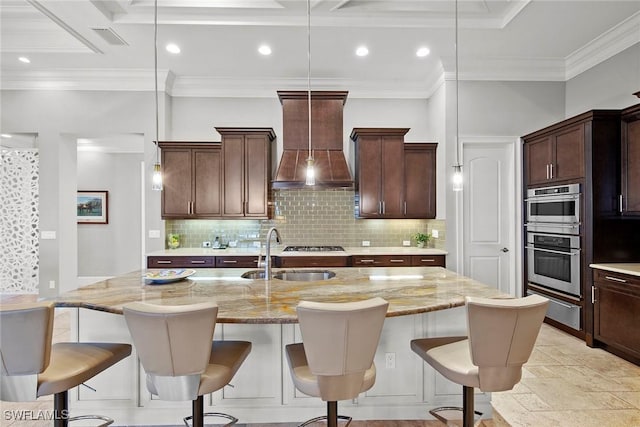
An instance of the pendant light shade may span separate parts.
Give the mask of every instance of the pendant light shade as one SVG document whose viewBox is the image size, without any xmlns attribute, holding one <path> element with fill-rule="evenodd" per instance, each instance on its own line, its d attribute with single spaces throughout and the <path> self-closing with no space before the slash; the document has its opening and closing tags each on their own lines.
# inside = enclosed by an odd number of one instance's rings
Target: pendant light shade
<svg viewBox="0 0 640 427">
<path fill-rule="evenodd" d="M 154 165 L 152 179 L 152 190 L 161 191 L 163 188 L 161 167 L 159 153 L 159 118 L 158 95 L 158 44 L 157 40 L 158 24 L 157 14 L 158 12 L 157 0 L 155 0 L 154 3 L 154 78 L 155 110 L 155 133 L 156 155 L 156 161 Z"/>
</svg>

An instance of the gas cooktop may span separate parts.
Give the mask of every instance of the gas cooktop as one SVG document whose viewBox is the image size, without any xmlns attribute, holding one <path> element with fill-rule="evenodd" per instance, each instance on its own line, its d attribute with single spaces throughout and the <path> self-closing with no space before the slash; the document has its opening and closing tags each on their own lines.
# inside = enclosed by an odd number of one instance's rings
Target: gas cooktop
<svg viewBox="0 0 640 427">
<path fill-rule="evenodd" d="M 282 251 L 288 252 L 292 251 L 311 252 L 321 252 L 340 251 L 344 251 L 344 248 L 340 246 L 286 246 Z"/>
</svg>

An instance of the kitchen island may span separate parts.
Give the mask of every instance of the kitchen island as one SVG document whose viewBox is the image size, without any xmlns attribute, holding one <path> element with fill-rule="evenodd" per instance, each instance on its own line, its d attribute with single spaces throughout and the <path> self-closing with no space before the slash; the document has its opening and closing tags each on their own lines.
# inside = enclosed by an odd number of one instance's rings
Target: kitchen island
<svg viewBox="0 0 640 427">
<path fill-rule="evenodd" d="M 413 419 L 430 418 L 426 410 L 440 405 L 460 405 L 460 387 L 438 375 L 410 350 L 409 340 L 420 337 L 466 333 L 464 296 L 507 297 L 493 288 L 440 267 L 330 268 L 337 275 L 327 280 L 313 281 L 256 280 L 240 278 L 247 269 L 197 269 L 193 276 L 175 283 L 156 285 L 145 282 L 141 270 L 80 288 L 56 298 L 56 306 L 73 308 L 72 337 L 84 341 L 131 341 L 122 314 L 122 306 L 129 302 L 140 301 L 167 305 L 214 301 L 219 305 L 218 322 L 215 332 L 216 339 L 239 339 L 253 342 L 252 351 L 232 382 L 234 387 L 228 387 L 205 398 L 205 410 L 229 412 L 244 422 L 299 422 L 325 412 L 321 399 L 308 397 L 295 390 L 287 367 L 284 346 L 301 340 L 294 308 L 300 300 L 343 302 L 379 296 L 389 301 L 390 305 L 375 359 L 377 374 L 375 386 L 354 401 L 340 403 L 341 412 L 351 415 L 356 419 Z M 190 402 L 168 402 L 155 400 L 146 389 L 143 369 L 138 363 L 134 350 L 133 356 L 87 383 L 98 392 L 82 387 L 73 395 L 72 408 L 77 412 L 109 414 L 119 424 L 179 424 L 182 416 L 190 411 Z M 476 396 L 477 407 L 490 417 L 489 394 Z"/>
</svg>

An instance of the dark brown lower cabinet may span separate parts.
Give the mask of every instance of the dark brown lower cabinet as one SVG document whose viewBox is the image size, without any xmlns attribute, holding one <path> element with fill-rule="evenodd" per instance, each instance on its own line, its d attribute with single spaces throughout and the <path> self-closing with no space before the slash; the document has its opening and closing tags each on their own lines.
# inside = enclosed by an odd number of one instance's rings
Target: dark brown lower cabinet
<svg viewBox="0 0 640 427">
<path fill-rule="evenodd" d="M 211 256 L 147 256 L 147 268 L 211 268 L 215 266 L 215 257 Z"/>
<path fill-rule="evenodd" d="M 297 257 L 276 257 L 276 266 L 281 268 L 296 267 L 346 267 L 350 266 L 349 260 L 349 256 L 301 256 Z"/>
<path fill-rule="evenodd" d="M 640 328 L 638 328 L 638 322 L 640 310 L 640 277 L 601 270 L 594 270 L 594 339 L 609 351 L 635 363 L 640 363 Z"/>
<path fill-rule="evenodd" d="M 352 266 L 373 266 L 388 267 L 411 266 L 411 256 L 378 255 L 371 256 L 365 255 L 353 255 L 352 258 Z"/>
<path fill-rule="evenodd" d="M 361 255 L 352 255 L 352 266 L 400 267 L 401 266 L 432 266 L 445 267 L 445 255 Z"/>
<path fill-rule="evenodd" d="M 258 268 L 258 256 L 216 256 L 215 264 L 216 268 Z"/>
</svg>

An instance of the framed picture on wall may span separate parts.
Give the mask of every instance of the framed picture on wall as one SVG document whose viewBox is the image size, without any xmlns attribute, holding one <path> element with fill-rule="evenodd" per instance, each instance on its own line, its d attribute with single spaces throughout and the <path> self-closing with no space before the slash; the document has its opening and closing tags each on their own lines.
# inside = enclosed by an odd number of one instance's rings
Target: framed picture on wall
<svg viewBox="0 0 640 427">
<path fill-rule="evenodd" d="M 108 224 L 108 191 L 77 191 L 77 222 L 80 224 Z"/>
</svg>

